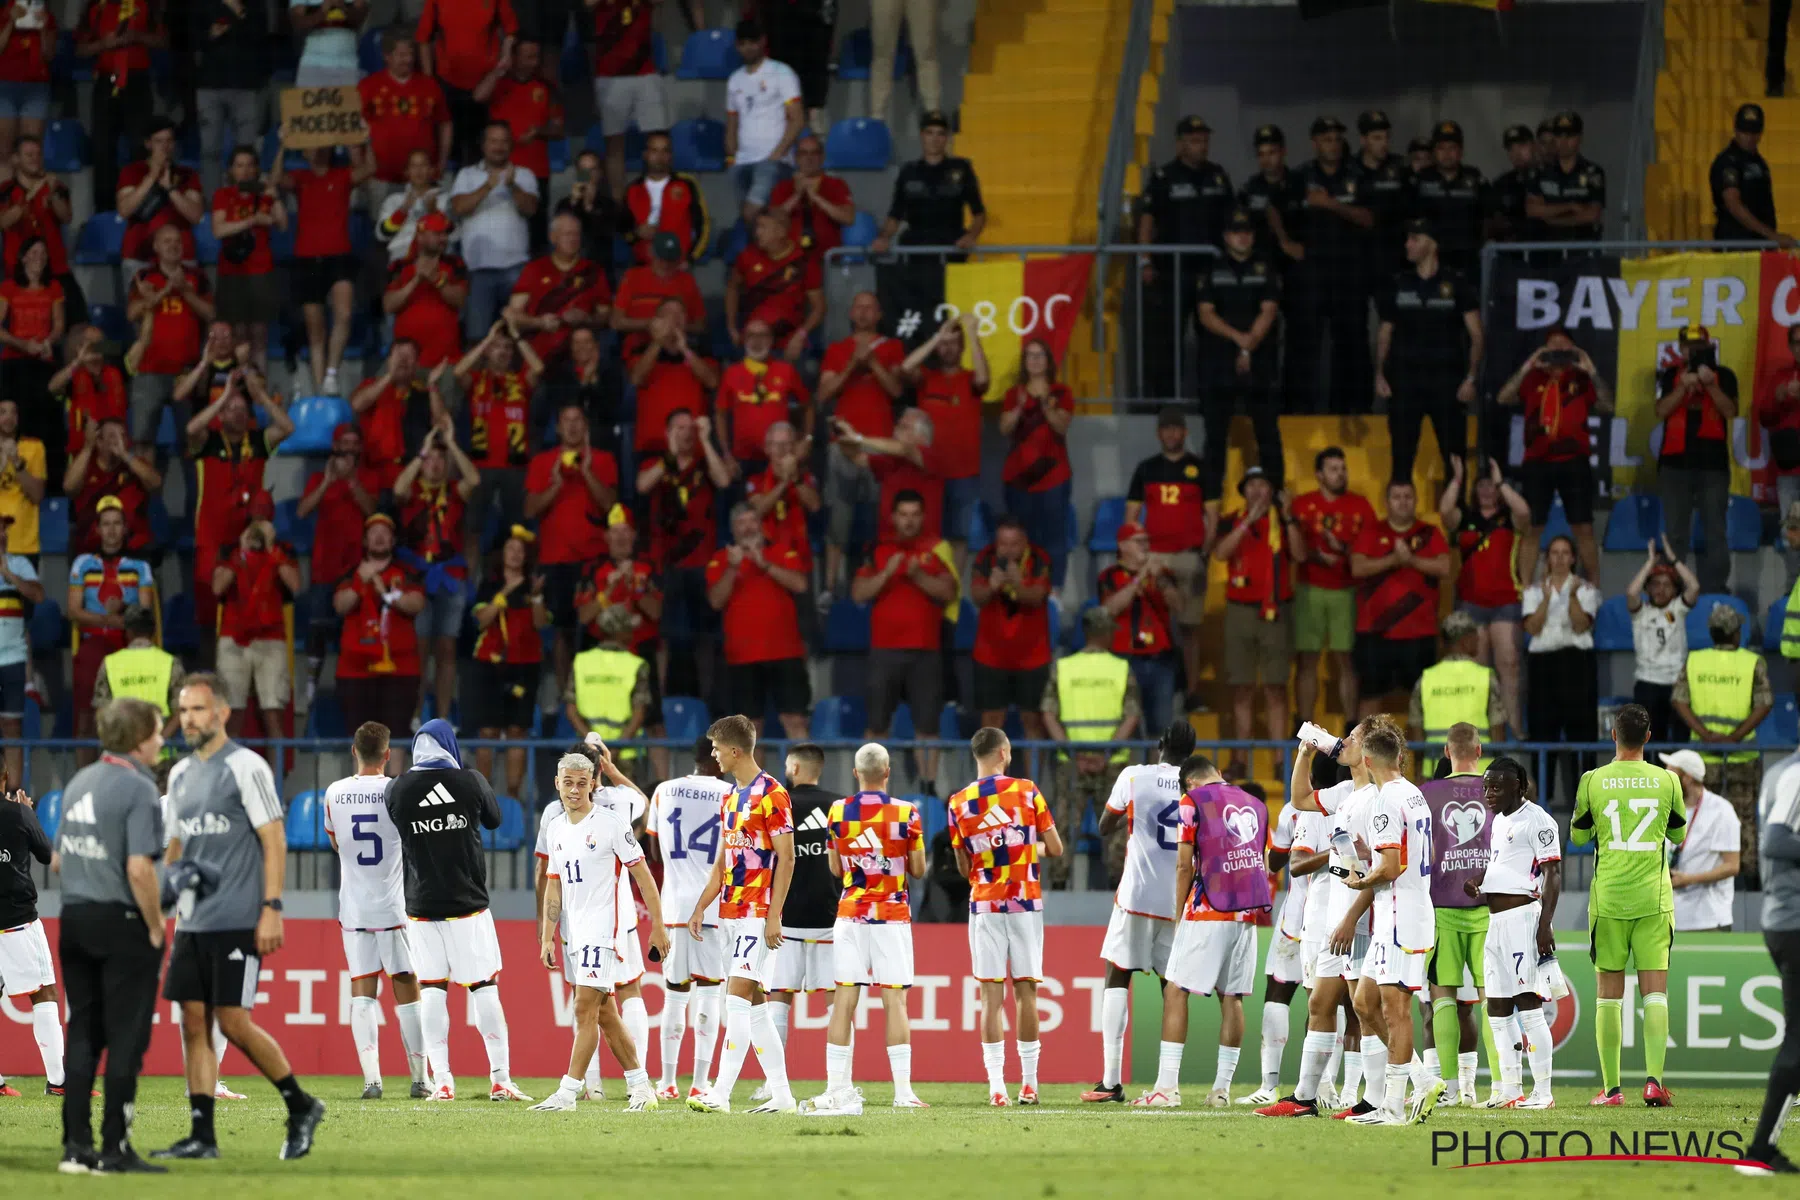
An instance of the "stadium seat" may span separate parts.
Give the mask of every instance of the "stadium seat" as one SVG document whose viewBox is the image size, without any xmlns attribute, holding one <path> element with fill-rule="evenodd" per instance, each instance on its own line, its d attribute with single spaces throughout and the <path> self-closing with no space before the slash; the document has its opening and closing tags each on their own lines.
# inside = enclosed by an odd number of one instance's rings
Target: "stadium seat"
<svg viewBox="0 0 1800 1200">
<path fill-rule="evenodd" d="M 334 739 L 347 738 L 349 734 L 347 723 L 342 707 L 335 693 L 316 692 L 308 711 L 304 737 L 319 739 Z"/>
<path fill-rule="evenodd" d="M 28 623 L 28 637 L 32 646 L 41 651 L 65 645 L 66 635 L 63 611 L 59 602 L 48 595 L 45 600 L 33 606 L 32 614 Z"/>
<path fill-rule="evenodd" d="M 1540 550 L 1546 549 L 1552 539 L 1559 536 L 1572 538 L 1571 528 L 1560 496 L 1554 500 L 1544 526 L 1540 541 Z"/>
<path fill-rule="evenodd" d="M 155 448 L 174 456 L 180 452 L 180 439 L 172 406 L 164 406 L 158 422 L 158 428 L 154 440 Z"/>
<path fill-rule="evenodd" d="M 1727 515 L 1727 540 L 1730 551 L 1741 553 L 1755 553 L 1763 543 L 1763 525 L 1761 512 L 1754 500 L 1747 496 L 1731 495 Z"/>
<path fill-rule="evenodd" d="M 739 255 L 749 245 L 750 235 L 745 223 L 741 218 L 719 231 L 714 248 L 716 255 L 729 269 Z"/>
<path fill-rule="evenodd" d="M 1603 550 L 1642 553 L 1650 542 L 1660 538 L 1664 530 L 1664 519 L 1660 498 L 1652 495 L 1636 495 L 1627 497 L 1615 504 L 1611 511 L 1603 539 Z"/>
<path fill-rule="evenodd" d="M 859 209 L 853 221 L 841 230 L 841 244 L 846 247 L 858 248 L 867 246 L 879 235 L 881 224 L 874 214 Z"/>
<path fill-rule="evenodd" d="M 1773 696 L 1773 704 L 1769 713 L 1759 725 L 1755 734 L 1757 741 L 1766 746 L 1790 747 L 1800 743 L 1800 707 L 1793 693 L 1778 693 Z"/>
<path fill-rule="evenodd" d="M 317 512 L 303 520 L 297 516 L 298 499 L 289 499 L 275 503 L 274 522 L 278 538 L 287 543 L 298 553 L 303 555 L 310 554 L 313 546 L 314 534 Z"/>
<path fill-rule="evenodd" d="M 207 212 L 193 229 L 198 262 L 204 266 L 215 266 L 219 263 L 220 247 L 219 239 L 214 236 L 211 229 L 211 213 Z"/>
<path fill-rule="evenodd" d="M 354 415 L 347 400 L 339 396 L 301 396 L 289 410 L 288 415 L 296 430 L 276 448 L 279 455 L 322 455 L 330 451 L 334 429 L 340 424 L 354 422 Z"/>
<path fill-rule="evenodd" d="M 1748 646 L 1752 635 L 1752 616 L 1746 603 L 1735 596 L 1722 593 L 1702 593 L 1697 599 L 1686 619 L 1686 635 L 1690 650 L 1711 647 L 1712 641 L 1708 628 L 1708 617 L 1715 604 L 1722 603 L 1736 609 L 1741 618 L 1740 635 L 1740 646 Z"/>
<path fill-rule="evenodd" d="M 54 173 L 71 174 L 81 171 L 91 164 L 91 148 L 86 130 L 79 120 L 65 119 L 50 122 L 46 128 L 44 146 L 44 161 L 46 169 Z"/>
<path fill-rule="evenodd" d="M 510 796 L 501 795 L 497 797 L 501 815 L 501 824 L 494 830 L 482 829 L 481 838 L 484 849 L 501 852 L 516 851 L 526 844 L 527 826 L 524 808 L 518 800 Z"/>
<path fill-rule="evenodd" d="M 75 265 L 94 266 L 116 265 L 120 262 L 125 223 L 115 211 L 97 212 L 83 223 L 77 235 L 74 251 Z"/>
<path fill-rule="evenodd" d="M 595 121 L 588 129 L 583 140 L 584 149 L 605 155 L 605 134 L 600 121 Z"/>
<path fill-rule="evenodd" d="M 970 552 L 978 552 L 991 544 L 994 536 L 985 505 L 977 503 L 969 508 L 967 528 L 965 534 Z"/>
<path fill-rule="evenodd" d="M 308 851 L 330 849 L 330 841 L 323 828 L 323 811 L 321 807 L 321 793 L 315 789 L 297 794 L 287 807 L 284 826 L 288 848 L 293 851 Z"/>
<path fill-rule="evenodd" d="M 679 742 L 692 742 L 704 734 L 712 722 L 705 701 L 691 697 L 667 696 L 662 701 L 662 715 L 666 736 Z"/>
<path fill-rule="evenodd" d="M 1082 649 L 1085 644 L 1083 624 L 1087 610 L 1099 606 L 1098 600 L 1090 596 L 1082 605 L 1076 619 L 1065 633 L 1063 645 L 1070 654 Z"/>
<path fill-rule="evenodd" d="M 958 618 L 955 629 L 954 649 L 959 654 L 971 653 L 974 647 L 979 620 L 979 614 L 973 603 L 966 596 L 960 600 Z"/>
<path fill-rule="evenodd" d="M 913 740 L 916 735 L 915 725 L 909 703 L 901 702 L 894 711 L 887 734 L 888 738 L 899 741 Z"/>
<path fill-rule="evenodd" d="M 372 27 L 358 39 L 358 66 L 363 75 L 373 74 L 385 70 L 385 62 L 381 45 L 382 29 Z"/>
<path fill-rule="evenodd" d="M 635 124 L 627 128 L 625 135 L 625 163 L 628 176 L 634 176 L 643 172 L 643 153 L 646 140 L 646 136 Z"/>
<path fill-rule="evenodd" d="M 865 698 L 858 695 L 827 696 L 816 704 L 811 715 L 810 736 L 817 740 L 850 739 L 860 738 L 867 728 L 867 707 Z"/>
<path fill-rule="evenodd" d="M 1767 612 L 1763 629 L 1763 650 L 1770 655 L 1779 655 L 1788 599 L 1784 596 L 1771 605 Z"/>
<path fill-rule="evenodd" d="M 665 40 L 660 32 L 653 31 L 651 36 L 652 58 L 658 74 L 667 75 L 668 71 L 667 61 L 668 57 L 667 45 Z"/>
<path fill-rule="evenodd" d="M 1630 651 L 1634 649 L 1634 641 L 1631 618 L 1624 594 L 1605 599 L 1596 615 L 1592 632 L 1595 651 Z"/>
<path fill-rule="evenodd" d="M 825 649 L 831 653 L 863 653 L 869 649 L 871 636 L 869 607 L 857 605 L 848 599 L 841 597 L 836 599 L 827 615 L 825 633 Z"/>
<path fill-rule="evenodd" d="M 40 507 L 39 535 L 41 554 L 67 556 L 70 543 L 70 506 L 66 496 L 46 497 Z"/>
<path fill-rule="evenodd" d="M 1056 592 L 1052 591 L 1047 598 L 1046 606 L 1048 611 L 1049 632 L 1053 656 L 1060 642 L 1063 629 L 1063 618 L 1062 603 Z"/>
<path fill-rule="evenodd" d="M 349 230 L 353 257 L 366 258 L 375 247 L 375 234 L 373 217 L 366 211 L 361 209 L 352 209 L 349 220 Z"/>
<path fill-rule="evenodd" d="M 954 703 L 946 703 L 940 714 L 937 736 L 946 741 L 960 741 L 965 739 L 958 709 Z"/>
<path fill-rule="evenodd" d="M 725 132 L 723 123 L 711 118 L 701 117 L 676 121 L 670 130 L 674 170 L 684 172 L 718 172 L 725 170 Z"/>
<path fill-rule="evenodd" d="M 900 799 L 915 806 L 921 812 L 924 839 L 929 847 L 936 834 L 944 829 L 948 823 L 948 806 L 944 799 L 924 794 L 911 794 L 900 797 Z"/>
<path fill-rule="evenodd" d="M 870 118 L 848 118 L 834 123 L 826 135 L 825 166 L 827 170 L 886 170 L 892 158 L 892 137 L 885 122 Z"/>
<path fill-rule="evenodd" d="M 683 80 L 726 80 L 743 62 L 737 51 L 733 31 L 726 29 L 712 29 L 694 32 L 685 40 L 675 78 Z"/>
<path fill-rule="evenodd" d="M 197 652 L 201 645 L 201 633 L 196 621 L 192 592 L 183 591 L 169 594 L 163 602 L 163 648 L 172 653 Z"/>
<path fill-rule="evenodd" d="M 135 334 L 127 318 L 123 305 L 94 303 L 89 305 L 89 318 L 91 323 L 100 329 L 106 338 L 127 347 L 135 338 Z"/>
<path fill-rule="evenodd" d="M 560 174 L 568 169 L 571 163 L 571 151 L 568 139 L 564 137 L 550 140 L 548 144 L 549 163 L 552 176 Z"/>
<path fill-rule="evenodd" d="M 60 823 L 63 795 L 62 789 L 55 789 L 38 798 L 35 803 L 35 811 L 39 824 L 46 836 L 54 845 Z"/>
<path fill-rule="evenodd" d="M 1092 530 L 1088 543 L 1090 554 L 1116 554 L 1118 549 L 1117 534 L 1118 527 L 1124 522 L 1127 501 L 1125 497 L 1104 497 L 1097 500 L 1094 514 Z"/>
<path fill-rule="evenodd" d="M 838 80 L 869 80 L 872 75 L 872 37 L 869 29 L 865 27 L 853 31 L 846 35 L 841 45 L 837 67 Z M 893 67 L 893 79 L 902 80 L 909 76 L 913 66 L 913 54 L 909 40 L 903 37 L 897 49 Z"/>
</svg>

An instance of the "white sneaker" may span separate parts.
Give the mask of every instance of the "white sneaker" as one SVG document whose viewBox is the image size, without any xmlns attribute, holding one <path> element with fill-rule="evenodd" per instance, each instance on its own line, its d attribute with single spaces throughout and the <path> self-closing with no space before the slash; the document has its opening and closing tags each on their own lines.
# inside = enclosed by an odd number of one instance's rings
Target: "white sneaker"
<svg viewBox="0 0 1800 1200">
<path fill-rule="evenodd" d="M 930 1105 L 914 1094 L 903 1096 L 895 1096 L 891 1107 L 907 1109 L 920 1109 L 929 1108 Z"/>
<path fill-rule="evenodd" d="M 658 1106 L 657 1094 L 653 1088 L 647 1086 L 640 1089 L 633 1090 L 628 1094 L 626 1112 L 641 1112 L 655 1110 Z"/>
<path fill-rule="evenodd" d="M 1522 1101 L 1524 1097 L 1520 1094 L 1507 1094 L 1495 1089 L 1488 1099 L 1480 1104 L 1480 1108 L 1493 1110 L 1517 1107 Z"/>
<path fill-rule="evenodd" d="M 1549 1089 L 1545 1088 L 1541 1091 L 1535 1089 L 1532 1093 L 1516 1103 L 1513 1107 L 1520 1109 L 1550 1109 L 1555 1107 L 1555 1099 Z"/>
<path fill-rule="evenodd" d="M 1354 1115 L 1346 1118 L 1347 1123 L 1362 1125 L 1379 1125 L 1388 1124 L 1389 1111 L 1384 1107 L 1377 1107 L 1368 1112 Z"/>
<path fill-rule="evenodd" d="M 339 385 L 337 371 L 333 369 L 327 369 L 324 374 L 321 389 L 323 394 L 334 396 L 339 395 Z"/>
<path fill-rule="evenodd" d="M 584 1085 L 579 1098 L 586 1101 L 605 1101 L 605 1095 L 601 1086 L 588 1086 Z"/>
<path fill-rule="evenodd" d="M 1153 1089 L 1130 1101 L 1130 1105 L 1134 1107 L 1157 1108 L 1181 1108 L 1181 1096 L 1178 1088 L 1166 1091 Z"/>
<path fill-rule="evenodd" d="M 502 1081 L 491 1082 L 489 1098 L 491 1102 L 531 1102 L 533 1098 L 522 1091 L 508 1078 Z"/>
<path fill-rule="evenodd" d="M 1209 1091 L 1205 1103 L 1208 1107 L 1219 1108 L 1228 1108 L 1231 1104 L 1230 1087 L 1222 1088 L 1215 1087 Z"/>
<path fill-rule="evenodd" d="M 779 1098 L 773 1098 L 749 1111 L 753 1114 L 794 1114 L 798 1108 L 797 1102 L 791 1093 Z"/>
<path fill-rule="evenodd" d="M 1321 1112 L 1337 1109 L 1348 1106 L 1340 1103 L 1340 1097 L 1336 1087 L 1330 1084 L 1321 1084 L 1316 1102 Z"/>
<path fill-rule="evenodd" d="M 244 1101 L 248 1098 L 243 1094 L 237 1093 L 229 1088 L 223 1079 L 218 1079 L 215 1085 L 215 1099 L 222 1100 Z"/>
<path fill-rule="evenodd" d="M 772 1098 L 772 1093 L 766 1082 L 764 1084 L 757 1087 L 750 1097 L 750 1101 L 753 1105 L 765 1102 Z"/>
<path fill-rule="evenodd" d="M 1463 1102 L 1460 1091 L 1447 1088 L 1444 1094 L 1440 1098 L 1437 1103 L 1437 1108 L 1453 1108 L 1461 1106 Z"/>
<path fill-rule="evenodd" d="M 1428 1079 L 1423 1088 L 1416 1091 L 1405 1110 L 1407 1124 L 1419 1124 L 1429 1119 L 1446 1087 L 1443 1079 Z"/>
<path fill-rule="evenodd" d="M 732 1109 L 728 1098 L 715 1098 L 711 1091 L 701 1096 L 688 1096 L 686 1103 L 688 1108 L 694 1112 L 721 1114 L 729 1114 Z"/>
<path fill-rule="evenodd" d="M 564 1092 L 560 1088 L 545 1100 L 532 1106 L 528 1111 L 539 1112 L 568 1112 L 575 1111 L 578 1105 L 578 1099 L 575 1094 Z"/>
<path fill-rule="evenodd" d="M 798 1111 L 801 1115 L 814 1116 L 860 1116 L 863 1112 L 863 1096 L 860 1089 L 848 1088 L 835 1091 L 828 1091 L 799 1105 Z"/>
<path fill-rule="evenodd" d="M 1235 1099 L 1235 1104 L 1242 1106 L 1265 1106 L 1273 1103 L 1281 1098 L 1279 1092 L 1264 1086 L 1249 1095 Z"/>
</svg>

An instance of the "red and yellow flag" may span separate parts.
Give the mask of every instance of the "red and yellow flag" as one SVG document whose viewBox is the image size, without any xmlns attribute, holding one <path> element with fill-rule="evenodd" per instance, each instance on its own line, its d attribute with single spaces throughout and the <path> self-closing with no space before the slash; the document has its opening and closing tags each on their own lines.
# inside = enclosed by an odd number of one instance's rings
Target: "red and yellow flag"
<svg viewBox="0 0 1800 1200">
<path fill-rule="evenodd" d="M 1059 365 L 1065 360 L 1070 335 L 1087 300 L 1093 260 L 1088 253 L 1022 260 L 1010 259 L 954 264 L 946 267 L 943 316 L 966 313 L 973 315 L 993 379 L 986 399 L 998 402 L 1017 375 L 1021 350 L 1026 341 L 1038 337 L 1048 342 L 1054 359 Z"/>
</svg>

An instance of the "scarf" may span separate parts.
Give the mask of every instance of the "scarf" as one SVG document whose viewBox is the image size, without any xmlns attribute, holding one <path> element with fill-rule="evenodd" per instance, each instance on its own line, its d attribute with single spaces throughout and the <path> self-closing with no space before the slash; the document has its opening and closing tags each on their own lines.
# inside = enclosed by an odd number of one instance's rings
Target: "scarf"
<svg viewBox="0 0 1800 1200">
<path fill-rule="evenodd" d="M 446 720 L 435 718 L 422 725 L 414 740 L 412 770 L 435 769 L 461 769 L 462 765 L 454 730 Z"/>
</svg>

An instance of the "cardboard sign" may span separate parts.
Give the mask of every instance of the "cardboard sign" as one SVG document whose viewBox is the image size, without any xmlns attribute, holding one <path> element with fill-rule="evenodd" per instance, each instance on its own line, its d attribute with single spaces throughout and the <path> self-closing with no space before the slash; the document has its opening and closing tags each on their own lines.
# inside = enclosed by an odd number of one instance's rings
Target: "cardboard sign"
<svg viewBox="0 0 1800 1200">
<path fill-rule="evenodd" d="M 280 127 L 282 139 L 288 149 L 308 150 L 317 148 L 366 143 L 370 138 L 361 112 L 361 98 L 356 86 L 333 86 L 316 88 L 286 88 L 280 93 Z"/>
</svg>

